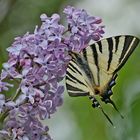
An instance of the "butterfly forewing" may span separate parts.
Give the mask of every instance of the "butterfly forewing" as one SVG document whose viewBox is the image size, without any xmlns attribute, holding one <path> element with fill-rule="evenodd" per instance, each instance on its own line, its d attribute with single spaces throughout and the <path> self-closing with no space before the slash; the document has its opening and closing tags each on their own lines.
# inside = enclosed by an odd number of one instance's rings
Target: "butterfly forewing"
<svg viewBox="0 0 140 140">
<path fill-rule="evenodd" d="M 70 61 L 70 62 L 67 69 L 66 80 L 66 85 L 68 92 L 70 96 L 82 96 L 89 95 L 90 90 L 86 81 L 86 78 L 84 74 L 85 74 L 83 70 L 81 69 L 80 68 L 77 64 L 74 58 Z"/>
<path fill-rule="evenodd" d="M 89 92 L 90 95 L 96 93 L 96 89 L 98 86 L 99 93 L 100 95 L 105 93 L 103 92 L 108 88 L 108 84 L 112 79 L 119 69 L 123 66 L 138 44 L 139 43 L 139 39 L 133 36 L 126 35 L 124 36 L 117 36 L 103 39 L 91 45 L 84 49 L 81 53 L 77 54 L 73 54 L 73 58 L 70 62 L 68 66 L 66 79 L 67 89 L 69 93 L 69 91 L 74 92 L 78 94 L 79 91 L 79 95 L 85 92 Z M 82 83 L 78 82 L 81 81 Z M 78 72 L 80 71 L 81 73 Z"/>
</svg>

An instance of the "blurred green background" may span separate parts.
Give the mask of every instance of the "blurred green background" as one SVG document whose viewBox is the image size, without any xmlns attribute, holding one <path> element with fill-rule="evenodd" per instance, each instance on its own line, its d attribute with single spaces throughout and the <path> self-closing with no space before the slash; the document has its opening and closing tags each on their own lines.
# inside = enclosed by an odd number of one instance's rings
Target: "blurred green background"
<svg viewBox="0 0 140 140">
<path fill-rule="evenodd" d="M 92 108 L 90 101 L 86 98 L 70 98 L 65 91 L 64 99 L 64 103 L 52 117 L 49 121 L 46 121 L 50 128 L 50 133 L 54 140 L 140 140 L 140 61 L 140 45 L 130 58 L 126 65 L 124 67 L 119 73 L 119 76 L 117 80 L 117 84 L 114 91 L 113 99 L 124 116 L 126 118 L 121 119 L 118 113 L 109 105 L 105 105 L 103 106 L 106 111 L 114 123 L 115 124 L 115 128 L 112 127 L 103 115 L 100 110 Z M 39 19 L 41 13 L 47 13 L 47 16 L 57 12 L 62 15 L 63 8 L 67 5 L 73 5 L 76 7 L 83 8 L 93 15 L 99 16 L 103 19 L 103 23 L 106 27 L 106 32 L 105 37 L 110 36 L 121 34 L 130 34 L 138 36 L 140 39 L 140 7 L 140 1 L 138 0 L 83 0 L 76 1 L 60 0 L 26 0 L 0 0 L 0 69 L 3 62 L 7 60 L 7 55 L 5 49 L 10 46 L 16 36 L 21 36 L 28 31 L 33 32 L 35 25 L 40 25 L 40 17 Z"/>
</svg>

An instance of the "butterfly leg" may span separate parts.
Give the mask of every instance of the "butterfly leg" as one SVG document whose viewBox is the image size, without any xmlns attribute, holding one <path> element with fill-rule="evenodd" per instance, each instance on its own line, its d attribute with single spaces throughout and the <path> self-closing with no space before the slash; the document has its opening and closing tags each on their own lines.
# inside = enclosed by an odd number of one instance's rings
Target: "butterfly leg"
<svg viewBox="0 0 140 140">
<path fill-rule="evenodd" d="M 100 105 L 96 98 L 92 96 L 89 96 L 89 98 L 92 102 L 92 107 L 95 108 L 100 106 Z"/>
<path fill-rule="evenodd" d="M 100 104 L 94 96 L 89 96 L 89 98 L 92 102 L 92 107 L 95 108 L 97 107 L 100 108 L 102 112 L 110 123 L 114 126 L 113 123 L 109 117 L 104 111 Z"/>
</svg>

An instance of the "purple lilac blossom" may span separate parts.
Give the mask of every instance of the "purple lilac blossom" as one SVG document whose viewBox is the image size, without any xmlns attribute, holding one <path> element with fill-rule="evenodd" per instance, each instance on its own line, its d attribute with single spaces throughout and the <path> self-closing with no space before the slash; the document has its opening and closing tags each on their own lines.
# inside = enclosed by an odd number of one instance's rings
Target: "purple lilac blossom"
<svg viewBox="0 0 140 140">
<path fill-rule="evenodd" d="M 52 114 L 56 112 L 58 106 L 60 106 L 63 104 L 63 100 L 64 86 L 62 83 L 62 81 L 65 77 L 67 65 L 71 58 L 68 51 L 75 51 L 80 52 L 83 48 L 87 46 L 90 40 L 99 40 L 102 36 L 104 32 L 103 30 L 104 26 L 99 25 L 102 21 L 100 18 L 91 16 L 88 15 L 85 10 L 77 9 L 69 6 L 64 9 L 64 13 L 66 14 L 67 18 L 68 25 L 67 29 L 62 25 L 60 23 L 60 16 L 57 14 L 53 14 L 50 18 L 46 14 L 42 14 L 41 17 L 42 24 L 39 28 L 37 25 L 33 33 L 27 33 L 22 37 L 17 37 L 11 46 L 7 50 L 9 54 L 9 58 L 7 62 L 3 64 L 3 69 L 1 73 L 0 82 L 0 92 L 7 91 L 13 86 L 10 82 L 15 80 L 19 85 L 16 91 L 14 96 L 9 99 L 6 98 L 4 94 L 0 94 L 0 113 L 2 113 L 1 117 L 2 116 L 6 115 L 6 118 L 0 117 L 0 121 L 4 121 L 4 126 L 0 133 L 2 138 L 6 139 L 19 140 L 52 140 L 48 133 L 49 127 L 42 124 L 41 120 L 49 119 Z M 9 80 L 9 83 L 6 81 Z"/>
<path fill-rule="evenodd" d="M 72 51 L 80 52 L 78 51 L 80 51 L 87 46 L 91 39 L 92 40 L 97 41 L 101 38 L 104 33 L 104 26 L 103 26 L 99 24 L 103 21 L 102 20 L 101 18 L 88 15 L 86 11 L 83 9 L 75 9 L 74 7 L 68 6 L 64 9 L 64 13 L 66 14 L 67 18 L 68 25 L 68 29 L 71 33 L 69 39 L 69 43 Z"/>
</svg>

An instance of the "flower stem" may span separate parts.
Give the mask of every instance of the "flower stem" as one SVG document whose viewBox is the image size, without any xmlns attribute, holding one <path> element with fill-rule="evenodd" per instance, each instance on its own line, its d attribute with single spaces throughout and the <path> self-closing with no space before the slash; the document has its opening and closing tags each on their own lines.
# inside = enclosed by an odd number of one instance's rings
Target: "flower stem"
<svg viewBox="0 0 140 140">
<path fill-rule="evenodd" d="M 4 111 L 0 116 L 0 123 L 2 124 L 4 120 L 8 115 L 10 110 L 8 108 L 6 111 L 5 109 L 5 113 Z M 20 94 L 21 90 L 22 89 L 18 88 L 16 93 L 14 97 L 13 96 L 12 101 L 15 101 Z"/>
<path fill-rule="evenodd" d="M 0 117 L 0 124 L 3 124 L 4 119 L 8 116 L 9 112 L 9 110 L 7 110 L 1 114 Z"/>
<path fill-rule="evenodd" d="M 66 34 L 69 30 L 67 28 L 66 32 L 65 30 L 62 35 Z"/>
<path fill-rule="evenodd" d="M 18 88 L 15 95 L 12 97 L 12 101 L 15 101 L 20 94 L 21 90 L 22 89 Z"/>
</svg>

